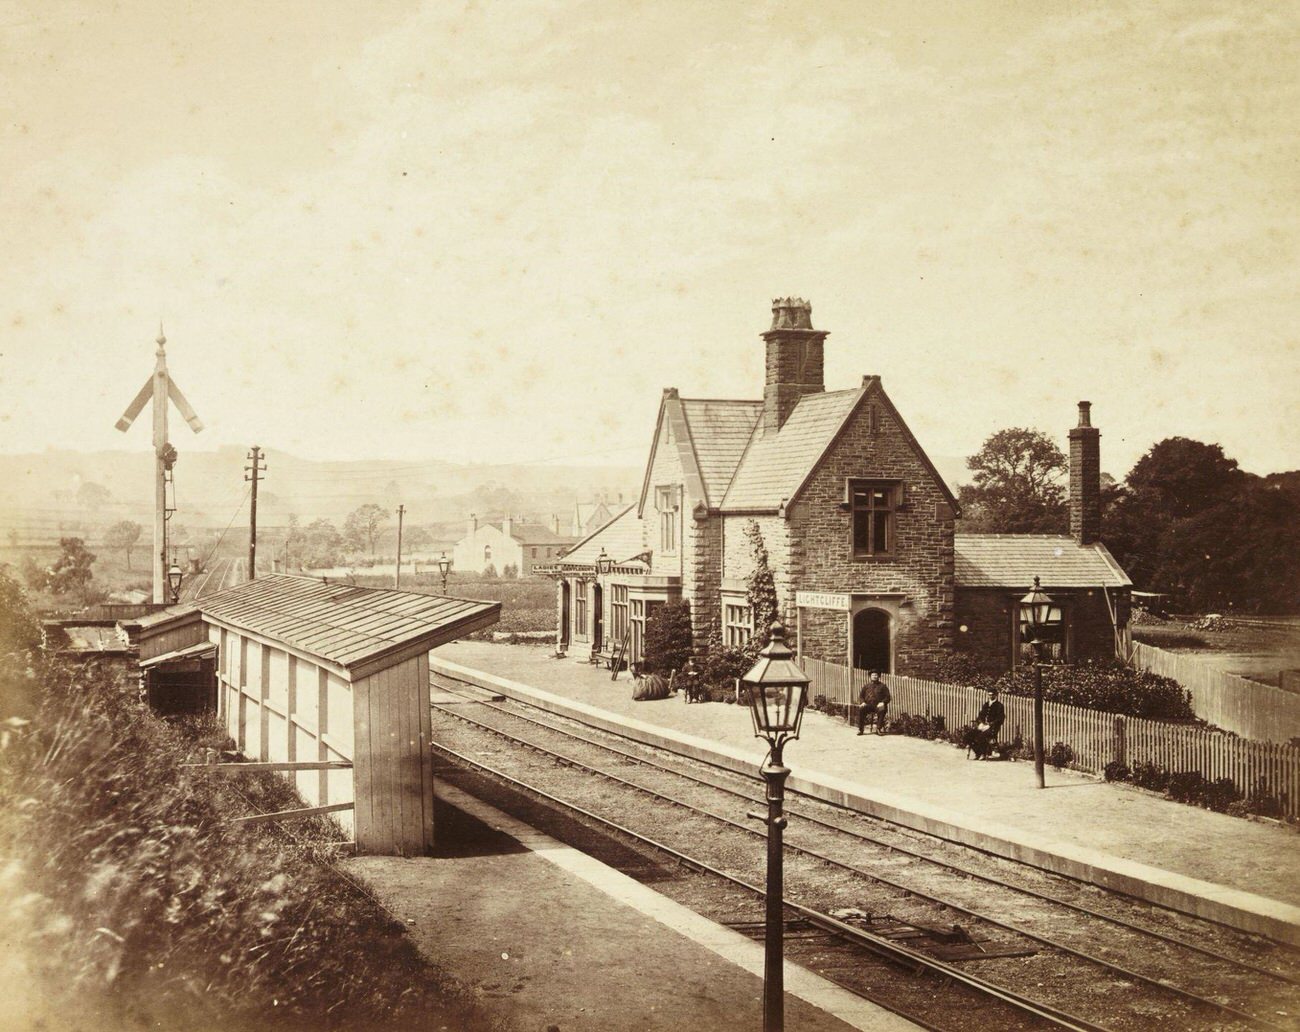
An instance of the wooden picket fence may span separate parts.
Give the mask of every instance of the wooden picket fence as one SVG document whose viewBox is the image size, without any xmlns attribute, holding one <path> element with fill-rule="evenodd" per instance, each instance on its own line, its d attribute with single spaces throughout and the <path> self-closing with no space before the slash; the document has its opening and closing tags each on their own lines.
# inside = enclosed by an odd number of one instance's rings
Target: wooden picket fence
<svg viewBox="0 0 1300 1032">
<path fill-rule="evenodd" d="M 1300 816 L 1300 748 L 1280 743 L 1254 741 L 1195 725 L 1150 720 L 1049 702 L 1044 703 L 1044 738 L 1048 752 L 1056 742 L 1068 745 L 1073 752 L 1072 767 L 1099 775 L 1112 760 L 1131 766 L 1150 762 L 1173 772 L 1198 772 L 1209 780 L 1229 779 L 1240 793 L 1251 797 L 1276 796 L 1288 816 Z M 895 675 L 884 675 L 892 696 L 891 713 L 944 717 L 945 727 L 955 729 L 972 722 L 986 696 L 978 689 Z M 825 696 L 828 702 L 851 706 L 867 676 L 867 672 L 806 657 L 800 660 L 811 680 L 810 697 Z M 1032 742 L 1032 698 L 1002 694 L 1007 716 L 1000 739 Z"/>
<path fill-rule="evenodd" d="M 1130 662 L 1136 668 L 1175 679 L 1191 694 L 1193 710 L 1197 717 L 1225 730 L 1256 740 L 1286 743 L 1300 735 L 1300 696 L 1277 687 L 1235 675 L 1211 666 L 1195 655 L 1171 652 L 1143 643 L 1133 643 Z"/>
</svg>

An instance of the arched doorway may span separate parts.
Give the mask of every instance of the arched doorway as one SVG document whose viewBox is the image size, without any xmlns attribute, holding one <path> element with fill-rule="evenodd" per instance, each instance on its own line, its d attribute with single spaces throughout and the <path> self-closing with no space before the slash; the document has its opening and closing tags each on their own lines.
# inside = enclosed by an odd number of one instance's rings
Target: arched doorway
<svg viewBox="0 0 1300 1032">
<path fill-rule="evenodd" d="M 885 673 L 892 673 L 891 637 L 891 618 L 889 613 L 882 609 L 862 609 L 853 616 L 853 633 L 852 655 L 854 668 L 866 670 L 879 670 Z"/>
</svg>

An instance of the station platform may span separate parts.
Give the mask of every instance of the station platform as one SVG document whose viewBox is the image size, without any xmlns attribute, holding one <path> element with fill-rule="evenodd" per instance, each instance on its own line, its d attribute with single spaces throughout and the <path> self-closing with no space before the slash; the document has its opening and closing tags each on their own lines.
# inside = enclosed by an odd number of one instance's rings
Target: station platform
<svg viewBox="0 0 1300 1032">
<path fill-rule="evenodd" d="M 1275 823 L 1237 818 L 1170 801 L 1143 790 L 1067 770 L 1047 769 L 1047 789 L 1037 790 L 1031 762 L 974 762 L 953 745 L 894 735 L 860 737 L 843 720 L 810 711 L 805 714 L 801 738 L 787 747 L 784 760 L 791 769 L 790 788 L 1014 859 L 1293 944 L 1300 944 L 1300 839 L 1295 830 Z M 574 712 L 644 742 L 711 759 L 739 771 L 757 771 L 765 753 L 745 708 L 726 704 L 685 704 L 680 694 L 665 700 L 633 702 L 627 673 L 612 682 L 609 671 L 574 659 L 557 659 L 546 649 L 462 640 L 432 651 L 430 671 L 462 679 L 505 695 L 528 699 L 556 712 Z"/>
<path fill-rule="evenodd" d="M 566 1032 L 669 1032 L 758 1027 L 762 1024 L 763 945 L 704 918 L 600 862 L 443 783 L 438 784 L 439 853 L 431 857 L 360 856 L 341 862 L 348 872 L 366 882 L 393 915 L 402 921 L 418 950 L 454 974 L 505 1027 Z M 800 966 L 785 963 L 786 1027 L 808 1032 L 916 1032 L 918 1026 L 855 996 Z"/>
</svg>

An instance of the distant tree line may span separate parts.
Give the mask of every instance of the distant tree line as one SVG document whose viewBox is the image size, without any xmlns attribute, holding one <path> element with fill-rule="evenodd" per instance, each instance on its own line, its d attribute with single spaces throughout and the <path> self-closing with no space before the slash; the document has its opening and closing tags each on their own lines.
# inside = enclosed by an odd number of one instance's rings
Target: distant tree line
<svg viewBox="0 0 1300 1032">
<path fill-rule="evenodd" d="M 1220 446 L 1175 436 L 1156 443 L 1132 468 L 1121 484 L 1102 476 L 1103 541 L 1139 589 L 1168 594 L 1173 607 L 1193 611 L 1300 612 L 1300 471 L 1259 476 L 1242 471 Z M 1068 533 L 1067 460 L 1060 448 L 1042 431 L 1011 427 L 991 435 L 966 463 L 974 476 L 958 493 L 964 511 L 959 530 L 978 533 Z"/>
</svg>

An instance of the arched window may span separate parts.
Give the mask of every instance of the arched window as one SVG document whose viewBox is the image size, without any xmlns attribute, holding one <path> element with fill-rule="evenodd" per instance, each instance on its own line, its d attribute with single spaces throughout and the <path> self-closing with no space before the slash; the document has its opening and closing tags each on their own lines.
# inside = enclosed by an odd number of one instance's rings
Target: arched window
<svg viewBox="0 0 1300 1032">
<path fill-rule="evenodd" d="M 492 550 L 490 545 L 484 545 L 484 555 L 483 557 L 485 562 L 491 561 L 492 557 Z"/>
</svg>

